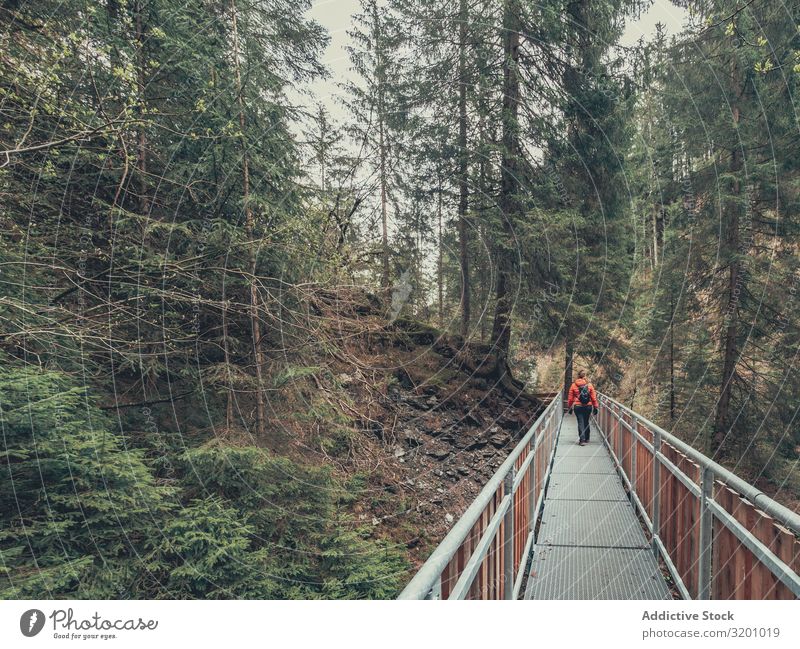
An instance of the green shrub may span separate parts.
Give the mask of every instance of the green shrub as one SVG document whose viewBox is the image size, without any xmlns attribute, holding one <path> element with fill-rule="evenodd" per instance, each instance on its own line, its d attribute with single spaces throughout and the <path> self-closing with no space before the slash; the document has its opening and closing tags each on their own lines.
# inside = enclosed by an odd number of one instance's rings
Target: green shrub
<svg viewBox="0 0 800 649">
<path fill-rule="evenodd" d="M 394 596 L 398 591 L 402 574 L 408 568 L 402 551 L 390 547 L 383 541 L 369 538 L 367 530 L 355 530 L 353 522 L 342 510 L 345 504 L 352 502 L 358 481 L 351 481 L 346 488 L 333 478 L 329 469 L 304 466 L 255 447 L 231 448 L 215 442 L 186 452 L 184 459 L 187 468 L 186 491 L 200 498 L 209 494 L 225 499 L 252 531 L 255 538 L 254 547 L 268 553 L 273 565 L 270 573 L 279 583 L 276 595 L 283 598 L 382 598 Z"/>
<path fill-rule="evenodd" d="M 145 541 L 157 531 L 160 519 L 168 509 L 168 490 L 157 485 L 138 451 L 126 450 L 122 438 L 108 431 L 100 412 L 91 405 L 83 388 L 77 387 L 66 377 L 56 372 L 14 368 L 3 362 L 0 371 L 0 423 L 2 431 L 0 494 L 0 552 L 2 556 L 0 598 L 61 597 L 89 598 L 122 597 L 134 594 L 143 569 L 141 557 Z"/>
<path fill-rule="evenodd" d="M 238 513 L 215 496 L 193 501 L 166 524 L 149 566 L 151 573 L 159 577 L 157 591 L 159 597 L 174 599 L 202 598 L 207 599 L 247 598 L 262 599 L 275 597 L 278 590 L 270 573 L 269 556 L 264 550 L 253 550 L 253 530 L 240 519 Z"/>
</svg>

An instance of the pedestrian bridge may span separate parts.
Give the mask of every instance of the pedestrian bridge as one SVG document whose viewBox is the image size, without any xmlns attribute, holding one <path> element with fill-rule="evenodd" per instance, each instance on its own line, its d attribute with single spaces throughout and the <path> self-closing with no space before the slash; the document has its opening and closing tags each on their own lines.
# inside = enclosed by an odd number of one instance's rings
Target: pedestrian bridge
<svg viewBox="0 0 800 649">
<path fill-rule="evenodd" d="M 400 599 L 795 599 L 800 597 L 800 517 L 680 440 L 606 395 L 598 394 L 600 409 L 592 423 L 591 444 L 579 447 L 575 417 L 565 416 L 561 393 L 553 400 L 402 592 Z"/>
</svg>

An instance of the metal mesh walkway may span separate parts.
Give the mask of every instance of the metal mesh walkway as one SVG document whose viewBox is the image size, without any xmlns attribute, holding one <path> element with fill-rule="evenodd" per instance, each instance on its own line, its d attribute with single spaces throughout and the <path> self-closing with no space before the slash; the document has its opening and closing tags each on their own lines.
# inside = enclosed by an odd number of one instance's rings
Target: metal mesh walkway
<svg viewBox="0 0 800 649">
<path fill-rule="evenodd" d="M 541 524 L 525 594 L 525 599 L 671 599 L 670 592 L 662 576 L 641 525 L 627 497 L 610 456 L 597 431 L 593 429 L 590 445 L 579 447 L 575 416 L 566 415 L 561 426 L 549 488 L 546 496 Z"/>
<path fill-rule="evenodd" d="M 563 391 L 554 396 L 496 472 L 403 590 L 399 599 L 534 599 L 670 599 L 672 594 L 683 599 L 800 599 L 800 517 L 678 438 L 607 395 L 599 394 L 598 423 L 605 435 L 593 428 L 591 445 L 578 447 L 576 419 L 563 412 Z M 669 574 L 666 581 L 658 567 L 663 566 Z"/>
</svg>

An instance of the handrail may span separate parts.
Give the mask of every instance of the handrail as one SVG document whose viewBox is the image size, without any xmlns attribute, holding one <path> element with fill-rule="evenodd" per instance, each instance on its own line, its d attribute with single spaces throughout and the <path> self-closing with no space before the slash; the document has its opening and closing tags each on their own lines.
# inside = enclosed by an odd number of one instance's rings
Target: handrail
<svg viewBox="0 0 800 649">
<path fill-rule="evenodd" d="M 441 583 L 442 574 L 496 495 L 499 487 L 504 483 L 513 485 L 504 496 L 513 499 L 521 482 L 514 480 L 514 466 L 524 452 L 535 453 L 541 441 L 541 435 L 537 440 L 537 433 L 544 429 L 553 416 L 563 417 L 562 399 L 560 391 L 540 415 L 504 462 L 490 479 L 472 503 L 400 594 L 399 599 L 426 599 Z M 490 538 L 483 545 L 484 555 L 488 547 Z M 459 587 L 459 592 L 468 592 L 468 588 L 464 589 L 462 583 Z M 496 535 L 500 525 L 495 525 L 492 534 Z M 506 587 L 509 594 L 511 589 L 506 581 Z M 506 479 L 511 475 L 511 480 Z"/>
<path fill-rule="evenodd" d="M 800 597 L 800 578 L 795 557 L 800 517 L 700 452 L 607 395 L 599 394 L 599 416 L 596 421 L 630 498 L 652 535 L 652 552 L 663 559 L 683 598 L 742 597 Z M 563 418 L 562 393 L 557 394 L 402 592 L 398 599 L 460 598 L 473 597 L 515 599 L 519 594 L 534 543 L 537 517 L 541 511 L 555 451 L 555 440 Z M 741 581 L 738 571 L 743 564 L 751 566 L 752 576 Z M 734 579 L 730 565 L 739 566 Z"/>
<path fill-rule="evenodd" d="M 599 393 L 600 413 L 596 422 L 631 498 L 652 535 L 653 553 L 663 559 L 683 597 L 706 599 L 714 597 L 800 597 L 800 583 L 795 556 L 799 544 L 800 517 L 697 450 L 607 395 Z M 752 565 L 744 581 L 738 576 L 732 581 L 730 564 Z M 732 490 L 727 492 L 715 490 L 716 483 Z M 687 466 L 675 453 L 695 463 Z M 675 481 L 662 477 L 662 467 Z M 645 429 L 653 436 L 650 441 L 641 433 Z M 667 517 L 672 519 L 668 526 L 661 525 Z M 668 499 L 669 509 L 662 504 L 663 497 Z M 671 459 L 665 454 L 670 447 Z"/>
<path fill-rule="evenodd" d="M 631 417 L 645 425 L 649 429 L 660 433 L 662 441 L 666 441 L 702 467 L 710 469 L 717 478 L 743 495 L 761 510 L 777 519 L 796 534 L 800 534 L 800 515 L 785 507 L 737 476 L 729 470 L 714 461 L 673 435 L 609 396 L 601 393 L 599 397 L 608 401 L 627 412 Z M 760 503 L 756 500 L 760 498 L 765 499 Z"/>
</svg>

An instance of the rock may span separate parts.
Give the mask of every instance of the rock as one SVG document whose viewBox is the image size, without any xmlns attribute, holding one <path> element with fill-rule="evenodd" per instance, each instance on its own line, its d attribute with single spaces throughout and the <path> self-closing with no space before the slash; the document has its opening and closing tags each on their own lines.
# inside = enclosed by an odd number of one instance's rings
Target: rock
<svg viewBox="0 0 800 649">
<path fill-rule="evenodd" d="M 448 513 L 445 516 L 445 520 L 447 524 L 452 524 L 454 521 L 454 517 L 452 514 Z"/>
<path fill-rule="evenodd" d="M 452 451 L 446 450 L 437 450 L 433 449 L 426 452 L 426 455 L 432 457 L 438 461 L 443 461 L 449 457 Z"/>
<path fill-rule="evenodd" d="M 465 466 L 458 466 L 457 471 L 461 474 L 465 476 L 470 474 L 470 469 L 469 469 Z"/>
<path fill-rule="evenodd" d="M 502 428 L 516 432 L 520 428 L 521 424 L 518 418 L 514 418 L 506 416 L 497 419 L 497 424 Z"/>
<path fill-rule="evenodd" d="M 434 475 L 438 477 L 442 477 L 444 475 L 442 471 L 439 469 L 434 469 L 433 472 Z"/>
<path fill-rule="evenodd" d="M 369 422 L 368 428 L 377 438 L 383 441 L 385 438 L 385 432 L 383 424 L 377 421 Z"/>
<path fill-rule="evenodd" d="M 482 449 L 487 446 L 488 442 L 484 437 L 476 439 L 466 446 L 465 450 L 469 451 L 473 451 Z"/>
<path fill-rule="evenodd" d="M 414 397 L 408 396 L 404 400 L 407 404 L 416 409 L 426 411 L 428 410 L 428 406 L 420 399 Z"/>
<path fill-rule="evenodd" d="M 446 358 L 453 358 L 456 352 L 456 348 L 449 339 L 441 339 L 433 348 L 435 352 L 442 356 Z"/>
<path fill-rule="evenodd" d="M 380 522 L 378 518 L 374 517 L 372 519 L 372 524 L 373 526 L 377 526 Z"/>
<path fill-rule="evenodd" d="M 489 440 L 490 443 L 497 448 L 505 447 L 510 441 L 510 436 L 506 434 L 499 434 L 492 435 Z"/>
<path fill-rule="evenodd" d="M 436 396 L 431 396 L 426 400 L 426 404 L 431 407 L 433 407 L 437 405 L 438 404 L 438 400 Z"/>
<path fill-rule="evenodd" d="M 483 427 L 484 423 L 474 412 L 468 412 L 463 419 L 464 423 L 472 426 Z"/>
<path fill-rule="evenodd" d="M 406 456 L 406 451 L 402 448 L 398 446 L 397 445 L 394 449 L 394 457 L 397 458 L 402 458 L 405 454 Z"/>
<path fill-rule="evenodd" d="M 346 373 L 342 373 L 337 376 L 338 381 L 343 385 L 347 385 L 351 384 L 354 380 L 354 378 L 348 374 Z"/>
<path fill-rule="evenodd" d="M 407 435 L 404 440 L 405 444 L 410 448 L 417 448 L 423 445 L 423 441 L 419 438 L 411 435 Z"/>
</svg>

